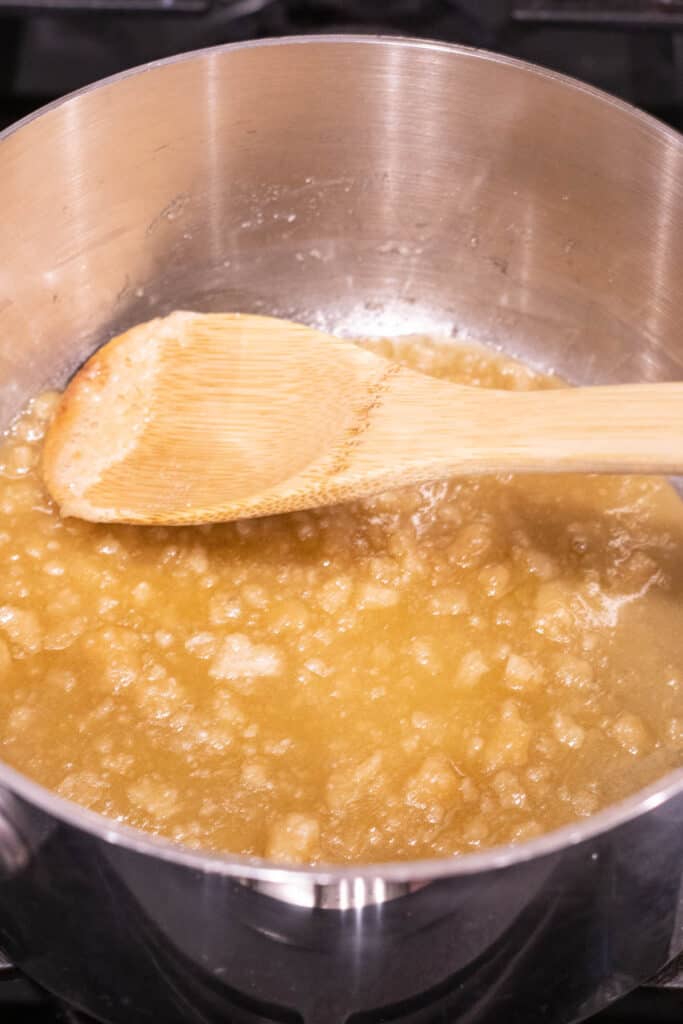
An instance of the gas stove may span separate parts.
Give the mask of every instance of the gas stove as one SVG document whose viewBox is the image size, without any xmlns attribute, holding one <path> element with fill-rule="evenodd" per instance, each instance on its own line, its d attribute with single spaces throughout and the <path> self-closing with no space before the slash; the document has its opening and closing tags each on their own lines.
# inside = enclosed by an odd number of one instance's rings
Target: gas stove
<svg viewBox="0 0 683 1024">
<path fill-rule="evenodd" d="M 0 127 L 45 102 L 88 83 L 137 64 L 200 47 L 260 37 L 325 32 L 357 32 L 412 35 L 487 48 L 551 67 L 607 90 L 683 129 L 683 0 L 416 0 L 0 0 Z"/>
<path fill-rule="evenodd" d="M 258 37 L 325 32 L 362 32 L 419 36 L 488 48 L 565 72 L 622 97 L 683 130 L 683 0 L 455 0 L 0 0 L 0 128 L 60 95 L 131 66 L 195 48 Z M 683 1020 L 683 957 L 651 981 L 591 1020 L 591 1024 L 677 1024 Z M 87 1024 L 88 1019 L 73 1008 L 60 1003 L 10 967 L 0 966 L 0 1021 L 4 1024 Z M 420 1016 L 421 1021 L 433 1020 L 449 1024 L 436 1007 L 433 1017 Z"/>
<path fill-rule="evenodd" d="M 683 1018 L 683 957 L 675 963 L 650 984 L 642 987 L 619 1001 L 607 1010 L 591 1018 L 588 1024 L 679 1024 Z M 92 1019 L 56 1000 L 24 978 L 11 971 L 0 973 L 0 1020 L 5 1024 L 97 1024 Z M 450 1024 L 435 1007 L 434 1018 L 420 1016 L 421 1023 L 432 1019 L 435 1024 Z M 255 1024 L 267 1024 L 267 1018 L 254 1018 Z M 400 1024 L 400 1019 L 392 1017 L 393 1024 Z M 378 1018 L 376 1024 L 380 1024 L 385 1018 Z M 226 1024 L 230 1024 L 230 1017 L 225 1017 Z M 406 1024 L 413 1018 L 406 1018 Z"/>
</svg>

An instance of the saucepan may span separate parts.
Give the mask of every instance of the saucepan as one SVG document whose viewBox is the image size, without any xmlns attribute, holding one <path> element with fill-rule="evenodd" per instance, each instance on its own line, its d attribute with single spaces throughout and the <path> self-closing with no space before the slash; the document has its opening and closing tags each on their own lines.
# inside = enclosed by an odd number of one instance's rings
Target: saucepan
<svg viewBox="0 0 683 1024">
<path fill-rule="evenodd" d="M 133 323 L 178 307 L 273 313 L 351 335 L 424 332 L 482 341 L 580 383 L 683 379 L 683 142 L 674 132 L 620 102 L 561 76 L 495 55 L 435 43 L 364 37 L 313 37 L 263 41 L 199 52 L 125 73 L 55 104 L 0 135 L 0 421 L 4 426 L 29 396 L 66 378 L 96 346 Z M 203 854 L 108 821 L 50 793 L 7 766 L 0 766 L 0 947 L 15 964 L 51 991 L 110 1024 L 276 1021 L 309 1024 L 369 1024 L 373 1021 L 466 1021 L 470 1024 L 568 1024 L 592 1013 L 653 973 L 683 947 L 683 771 L 586 820 L 519 845 L 439 861 L 291 869 L 255 859 Z"/>
</svg>

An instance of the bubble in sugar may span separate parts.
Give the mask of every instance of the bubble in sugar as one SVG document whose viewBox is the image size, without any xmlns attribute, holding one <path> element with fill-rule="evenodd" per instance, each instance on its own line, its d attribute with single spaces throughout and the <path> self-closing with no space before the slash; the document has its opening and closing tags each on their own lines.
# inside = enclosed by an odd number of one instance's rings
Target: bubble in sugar
<svg viewBox="0 0 683 1024">
<path fill-rule="evenodd" d="M 201 659 L 206 659 L 211 657 L 215 654 L 218 644 L 218 638 L 213 634 L 209 632 L 201 632 L 191 635 L 185 642 L 185 649 L 191 654 Z"/>
</svg>

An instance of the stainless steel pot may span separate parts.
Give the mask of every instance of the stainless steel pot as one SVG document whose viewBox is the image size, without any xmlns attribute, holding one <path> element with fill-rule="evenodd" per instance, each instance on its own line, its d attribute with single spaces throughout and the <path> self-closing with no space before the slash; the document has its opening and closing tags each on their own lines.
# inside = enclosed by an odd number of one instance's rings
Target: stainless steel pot
<svg viewBox="0 0 683 1024">
<path fill-rule="evenodd" d="M 29 395 L 48 383 L 60 382 L 104 339 L 134 322 L 176 307 L 274 312 L 349 333 L 433 331 L 481 339 L 580 382 L 683 377 L 683 143 L 677 135 L 631 108 L 567 79 L 500 57 L 432 43 L 347 37 L 287 39 L 202 52 L 128 73 L 73 96 L 0 136 L 0 415 L 5 423 Z M 518 846 L 450 860 L 340 869 L 284 870 L 258 860 L 202 855 L 125 828 L 61 800 L 7 767 L 0 766 L 0 947 L 34 979 L 102 1019 L 123 1024 L 264 1021 L 334 1024 L 395 1020 L 557 1024 L 579 1020 L 647 977 L 683 946 L 683 771 L 582 823 Z"/>
</svg>

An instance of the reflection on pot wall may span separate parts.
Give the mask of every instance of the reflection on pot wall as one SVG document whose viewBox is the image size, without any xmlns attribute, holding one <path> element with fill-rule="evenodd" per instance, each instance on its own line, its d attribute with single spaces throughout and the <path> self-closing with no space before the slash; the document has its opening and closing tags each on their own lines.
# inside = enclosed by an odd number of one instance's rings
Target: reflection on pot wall
<svg viewBox="0 0 683 1024">
<path fill-rule="evenodd" d="M 21 967 L 67 1000 L 120 1024 L 157 1019 L 173 1024 L 207 1021 L 303 1020 L 310 1024 L 370 1021 L 401 1012 L 406 1020 L 464 1019 L 481 1024 L 498 1024 L 504 1011 L 512 1022 L 570 1021 L 595 1010 L 665 962 L 682 943 L 681 860 L 679 842 L 683 821 L 682 798 L 593 841 L 498 871 L 435 880 L 415 892 L 377 906 L 342 911 L 296 907 L 254 891 L 237 878 L 197 870 L 130 851 L 52 820 L 22 801 L 14 803 L 32 859 L 4 875 L 0 887 L 0 940 Z"/>
</svg>

